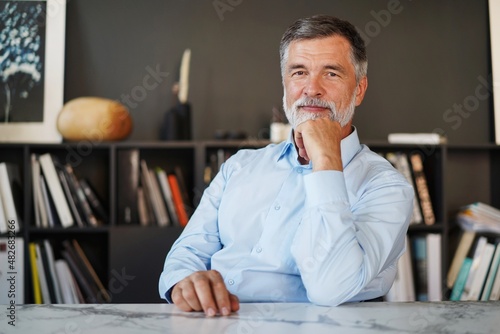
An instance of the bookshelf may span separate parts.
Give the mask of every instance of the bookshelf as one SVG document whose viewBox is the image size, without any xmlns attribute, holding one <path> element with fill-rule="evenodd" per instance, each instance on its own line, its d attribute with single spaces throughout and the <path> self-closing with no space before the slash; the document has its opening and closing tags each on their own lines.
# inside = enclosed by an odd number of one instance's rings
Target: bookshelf
<svg viewBox="0 0 500 334">
<path fill-rule="evenodd" d="M 269 141 L 247 140 L 243 141 L 137 142 L 67 143 L 57 144 L 18 144 L 10 143 L 0 144 L 0 161 L 15 164 L 19 168 L 23 193 L 17 207 L 23 228 L 16 236 L 24 238 L 24 291 L 26 304 L 33 302 L 28 246 L 29 242 L 47 239 L 52 241 L 57 258 L 63 240 L 72 239 L 78 240 L 105 286 L 112 296 L 112 302 L 162 302 L 157 293 L 158 278 L 163 266 L 164 258 L 170 247 L 182 231 L 182 227 L 141 226 L 137 221 L 126 225 L 119 217 L 119 193 L 123 191 L 122 182 L 118 177 L 123 166 L 119 158 L 128 151 L 134 149 L 139 151 L 140 158 L 146 160 L 150 167 L 159 166 L 168 170 L 180 166 L 193 209 L 197 204 L 206 186 L 205 169 L 220 152 L 230 155 L 242 148 L 256 148 L 266 146 Z M 447 271 L 456 246 L 457 227 L 453 218 L 460 207 L 478 200 L 500 208 L 500 147 L 493 145 L 431 145 L 391 144 L 384 142 L 365 142 L 374 152 L 384 153 L 400 151 L 407 153 L 419 152 L 423 158 L 423 163 L 436 220 L 435 224 L 429 226 L 422 224 L 410 225 L 409 236 L 424 236 L 431 233 L 441 235 L 441 274 L 444 300 L 448 295 L 445 284 Z M 30 159 L 33 153 L 37 154 L 50 153 L 61 161 L 70 163 L 78 176 L 89 180 L 107 211 L 109 218 L 107 224 L 98 227 L 42 228 L 36 227 L 33 208 Z M 120 272 L 126 279 L 118 278 Z"/>
</svg>

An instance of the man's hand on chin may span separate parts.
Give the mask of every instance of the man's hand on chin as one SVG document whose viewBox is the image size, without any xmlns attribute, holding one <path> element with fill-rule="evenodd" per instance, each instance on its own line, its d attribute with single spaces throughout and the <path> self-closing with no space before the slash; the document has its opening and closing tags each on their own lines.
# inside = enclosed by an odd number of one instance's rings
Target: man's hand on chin
<svg viewBox="0 0 500 334">
<path fill-rule="evenodd" d="M 342 170 L 341 150 L 340 145 L 342 138 L 342 128 L 338 122 L 325 118 L 320 118 L 306 121 L 298 125 L 294 131 L 294 138 L 298 151 L 299 156 L 307 162 L 312 161 L 313 171 L 328 170 Z"/>
</svg>

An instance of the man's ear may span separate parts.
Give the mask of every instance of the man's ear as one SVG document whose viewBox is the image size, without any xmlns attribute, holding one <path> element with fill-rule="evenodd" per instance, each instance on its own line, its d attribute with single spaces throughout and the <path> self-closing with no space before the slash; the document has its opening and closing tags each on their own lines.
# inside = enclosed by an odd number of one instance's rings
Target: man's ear
<svg viewBox="0 0 500 334">
<path fill-rule="evenodd" d="M 367 76 L 362 77 L 357 85 L 356 90 L 356 106 L 359 106 L 363 100 L 368 86 L 368 81 Z"/>
</svg>

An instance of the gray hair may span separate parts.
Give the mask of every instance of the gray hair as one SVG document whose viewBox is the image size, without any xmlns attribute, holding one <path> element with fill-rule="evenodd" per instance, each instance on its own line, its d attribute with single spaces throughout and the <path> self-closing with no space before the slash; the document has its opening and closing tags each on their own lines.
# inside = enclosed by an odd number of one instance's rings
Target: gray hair
<svg viewBox="0 0 500 334">
<path fill-rule="evenodd" d="M 289 46 L 291 42 L 297 40 L 321 38 L 333 36 L 341 36 L 347 39 L 351 46 L 351 60 L 355 69 L 356 82 L 359 82 L 367 73 L 367 59 L 365 42 L 352 24 L 346 21 L 327 15 L 318 15 L 307 18 L 299 19 L 288 28 L 282 37 L 280 45 L 280 60 L 282 77 L 284 77 L 285 67 L 288 57 Z"/>
</svg>

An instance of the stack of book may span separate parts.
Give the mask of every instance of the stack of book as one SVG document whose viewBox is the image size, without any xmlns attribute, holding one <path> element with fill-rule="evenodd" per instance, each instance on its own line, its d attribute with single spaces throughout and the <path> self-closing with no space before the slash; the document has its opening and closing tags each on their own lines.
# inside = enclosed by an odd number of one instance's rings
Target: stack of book
<svg viewBox="0 0 500 334">
<path fill-rule="evenodd" d="M 137 222 L 144 226 L 152 225 L 163 226 L 179 226 L 183 227 L 187 225 L 189 217 L 193 210 L 190 204 L 188 193 L 184 181 L 182 170 L 178 166 L 167 172 L 163 167 L 150 167 L 145 159 L 140 159 L 138 150 L 132 149 L 119 152 L 119 163 L 118 178 L 119 182 L 118 201 L 118 224 L 132 224 Z"/>
<path fill-rule="evenodd" d="M 111 296 L 103 285 L 101 281 L 80 245 L 76 240 L 65 240 L 62 244 L 63 248 L 61 252 L 62 258 L 56 260 L 52 244 L 47 240 L 42 240 L 41 242 L 29 242 L 29 255 L 32 277 L 32 284 L 34 300 L 34 304 L 50 304 L 61 303 L 70 304 L 111 302 Z"/>
<path fill-rule="evenodd" d="M 498 269 L 500 262 L 500 237 L 499 233 L 500 219 L 500 211 L 486 204 L 477 202 L 463 207 L 456 218 L 463 230 L 447 276 L 447 286 L 451 291 L 450 299 L 455 301 L 462 300 L 499 300 L 500 294 L 500 273 Z"/>
<path fill-rule="evenodd" d="M 107 211 L 103 206 L 101 201 L 87 180 L 78 178 L 70 164 L 62 165 L 49 153 L 40 155 L 32 154 L 31 159 L 33 196 L 33 200 L 36 226 L 42 228 L 62 226 L 63 228 L 74 226 L 82 227 L 89 226 L 93 227 L 109 223 Z"/>
</svg>

